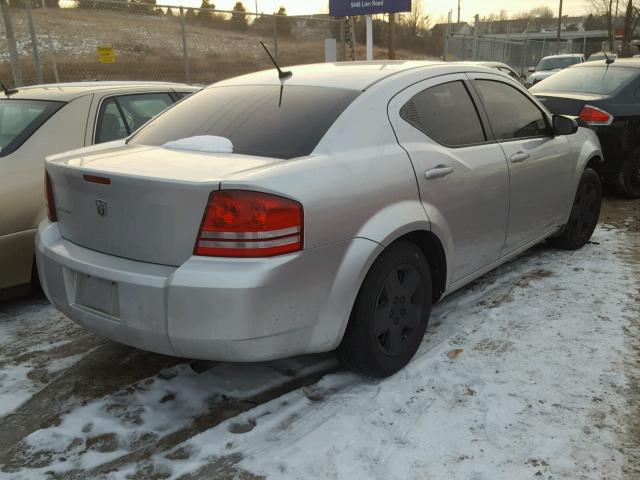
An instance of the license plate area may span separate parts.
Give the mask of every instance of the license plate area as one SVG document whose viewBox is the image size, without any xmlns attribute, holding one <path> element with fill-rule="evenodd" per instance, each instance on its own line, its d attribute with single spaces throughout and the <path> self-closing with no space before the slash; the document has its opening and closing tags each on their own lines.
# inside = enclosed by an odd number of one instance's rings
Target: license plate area
<svg viewBox="0 0 640 480">
<path fill-rule="evenodd" d="M 82 307 L 87 308 L 117 318 L 119 317 L 119 309 L 118 286 L 117 282 L 102 279 L 85 274 L 77 273 L 76 284 L 75 304 Z"/>
</svg>

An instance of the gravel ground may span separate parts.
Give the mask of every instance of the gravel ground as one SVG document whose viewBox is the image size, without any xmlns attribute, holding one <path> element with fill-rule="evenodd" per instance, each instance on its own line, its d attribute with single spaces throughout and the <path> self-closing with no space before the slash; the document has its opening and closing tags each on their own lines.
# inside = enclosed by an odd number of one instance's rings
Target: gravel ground
<svg viewBox="0 0 640 480">
<path fill-rule="evenodd" d="M 640 279 L 640 203 L 608 198 L 593 242 L 578 252 L 559 252 L 541 245 L 444 300 L 434 310 L 425 341 L 413 362 L 399 374 L 384 380 L 366 379 L 341 370 L 331 354 L 254 365 L 190 362 L 144 352 L 101 339 L 70 322 L 41 298 L 0 303 L 0 479 L 79 478 L 181 479 L 210 478 L 339 478 L 510 479 L 515 478 L 640 479 L 640 318 L 638 306 Z"/>
</svg>

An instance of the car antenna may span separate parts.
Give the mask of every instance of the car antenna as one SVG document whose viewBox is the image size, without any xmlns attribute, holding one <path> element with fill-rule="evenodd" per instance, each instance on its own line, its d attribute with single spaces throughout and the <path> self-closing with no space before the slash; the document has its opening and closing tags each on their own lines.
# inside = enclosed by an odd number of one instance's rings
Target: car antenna
<svg viewBox="0 0 640 480">
<path fill-rule="evenodd" d="M 260 43 L 266 52 L 268 56 L 276 68 L 278 72 L 279 78 L 282 80 L 290 77 L 294 74 L 290 71 L 283 71 L 279 66 L 274 58 L 269 51 L 265 44 L 261 41 L 260 42 Z"/>
<path fill-rule="evenodd" d="M 603 51 L 603 53 L 606 59 L 606 64 L 609 65 L 615 62 L 615 59 L 611 58 L 608 56 L 606 51 Z"/>
<path fill-rule="evenodd" d="M 4 94 L 8 97 L 13 94 L 17 93 L 19 91 L 16 89 L 8 89 L 5 85 L 4 83 L 0 82 L 0 86 L 4 92 Z"/>
</svg>

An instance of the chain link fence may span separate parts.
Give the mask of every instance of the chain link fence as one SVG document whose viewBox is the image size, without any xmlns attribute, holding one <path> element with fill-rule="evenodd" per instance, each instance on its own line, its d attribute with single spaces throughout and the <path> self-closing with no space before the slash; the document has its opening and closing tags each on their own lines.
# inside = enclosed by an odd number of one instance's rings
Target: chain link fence
<svg viewBox="0 0 640 480">
<path fill-rule="evenodd" d="M 13 0 L 11 8 L 4 5 L 5 22 L 0 22 L 0 79 L 6 86 L 93 80 L 155 80 L 206 84 L 237 75 L 271 67 L 270 62 L 259 42 L 264 42 L 279 62 L 285 65 L 324 62 L 328 52 L 330 59 L 343 60 L 346 54 L 345 21 L 325 16 L 288 16 L 284 14 L 258 14 L 246 11 L 231 11 L 103 0 L 62 0 L 53 8 L 51 0 Z M 7 16 L 14 35 L 6 29 Z"/>
<path fill-rule="evenodd" d="M 543 40 L 514 40 L 492 37 L 475 37 L 467 35 L 451 34 L 445 38 L 445 56 L 446 60 L 465 61 L 495 61 L 508 64 L 522 75 L 526 75 L 528 67 L 536 67 L 543 57 L 556 54 L 558 50 L 555 39 L 551 41 Z M 601 49 L 601 41 L 597 39 L 565 39 L 560 41 L 559 53 L 563 54 L 596 52 Z"/>
</svg>

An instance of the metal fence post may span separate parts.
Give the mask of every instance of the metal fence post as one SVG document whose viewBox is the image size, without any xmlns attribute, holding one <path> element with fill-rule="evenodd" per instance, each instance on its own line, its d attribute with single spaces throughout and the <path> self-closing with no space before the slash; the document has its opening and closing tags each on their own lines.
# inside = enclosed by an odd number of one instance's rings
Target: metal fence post
<svg viewBox="0 0 640 480">
<path fill-rule="evenodd" d="M 350 32 L 351 40 L 352 56 L 352 60 L 355 61 L 357 60 L 356 43 L 356 35 L 354 21 L 353 16 L 349 16 Z"/>
<path fill-rule="evenodd" d="M 32 11 L 32 7 L 31 0 L 25 0 L 25 6 L 27 14 L 30 33 L 32 46 L 36 77 L 37 84 L 42 84 L 43 80 L 42 67 L 40 62 L 40 58 L 38 45 Z"/>
<path fill-rule="evenodd" d="M 473 37 L 473 46 L 472 57 L 473 61 L 478 60 L 479 37 L 480 23 L 480 19 L 479 15 L 475 15 L 475 21 Z"/>
<path fill-rule="evenodd" d="M 342 61 L 346 61 L 347 60 L 346 55 L 346 46 L 345 37 L 346 39 L 345 30 L 346 26 L 345 25 L 345 20 L 343 17 L 340 21 L 340 36 L 342 55 Z"/>
<path fill-rule="evenodd" d="M 189 62 L 187 45 L 186 28 L 184 10 L 181 5 L 179 9 L 181 20 L 181 30 L 183 49 L 184 68 L 185 70 L 186 83 L 191 83 L 191 75 Z"/>
<path fill-rule="evenodd" d="M 17 88 L 23 85 L 21 68 L 18 55 L 15 37 L 12 24 L 8 6 L 6 0 L 0 0 L 0 7 L 3 16 L 8 47 L 9 51 L 11 68 L 14 80 L 14 84 Z"/>
<path fill-rule="evenodd" d="M 278 43 L 278 17 L 277 15 L 273 15 L 273 32 L 274 52 L 274 56 L 277 62 L 279 54 Z"/>
</svg>

